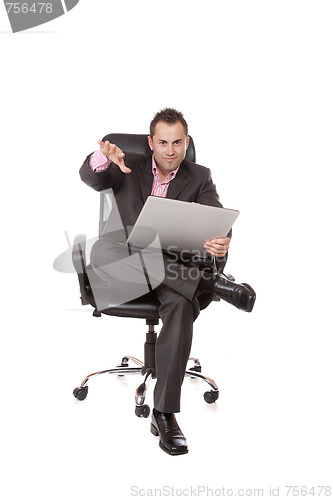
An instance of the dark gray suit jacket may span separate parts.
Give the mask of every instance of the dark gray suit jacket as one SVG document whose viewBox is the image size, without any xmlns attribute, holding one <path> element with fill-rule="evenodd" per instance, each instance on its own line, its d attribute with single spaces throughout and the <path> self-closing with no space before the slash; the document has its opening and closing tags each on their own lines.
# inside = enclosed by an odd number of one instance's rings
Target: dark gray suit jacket
<svg viewBox="0 0 333 500">
<path fill-rule="evenodd" d="M 104 172 L 93 172 L 89 166 L 90 154 L 86 159 L 80 170 L 81 179 L 88 185 L 99 192 L 112 187 L 122 221 L 124 226 L 133 226 L 147 198 L 151 193 L 153 181 L 152 166 L 152 156 L 132 153 L 126 153 L 125 164 L 133 171 L 126 175 L 113 162 Z M 176 176 L 170 183 L 167 193 L 167 198 L 176 199 L 183 201 L 193 202 L 216 207 L 222 207 L 209 169 L 203 166 L 184 160 L 181 164 Z M 226 262 L 226 257 L 217 259 L 218 268 L 222 271 Z M 231 237 L 231 231 L 227 236 Z"/>
</svg>

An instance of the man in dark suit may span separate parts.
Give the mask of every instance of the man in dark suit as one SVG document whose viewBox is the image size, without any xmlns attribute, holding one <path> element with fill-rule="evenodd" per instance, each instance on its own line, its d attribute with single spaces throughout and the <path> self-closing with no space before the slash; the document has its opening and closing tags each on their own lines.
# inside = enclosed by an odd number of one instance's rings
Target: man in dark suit
<svg viewBox="0 0 333 500">
<path fill-rule="evenodd" d="M 222 207 L 208 168 L 184 160 L 189 141 L 187 124 L 182 114 L 174 109 L 166 108 L 155 115 L 150 125 L 150 135 L 147 139 L 153 155 L 142 155 L 122 152 L 116 145 L 99 140 L 100 150 L 88 156 L 80 171 L 82 180 L 97 191 L 112 188 L 121 219 L 124 228 L 133 226 L 148 196 L 152 194 L 159 196 L 218 207 Z M 193 323 L 200 311 L 199 298 L 204 292 L 211 299 L 214 293 L 240 309 L 251 311 L 255 300 L 255 293 L 249 285 L 236 284 L 197 267 L 192 262 L 177 260 L 172 255 L 164 254 L 164 280 L 155 290 L 160 303 L 159 312 L 163 325 L 156 344 L 156 384 L 154 394 L 154 408 L 152 418 L 152 432 L 160 436 L 160 447 L 172 456 L 188 452 L 186 440 L 178 425 L 174 414 L 180 411 L 180 400 L 181 388 L 192 341 Z M 112 232 L 106 232 L 94 246 L 91 255 L 91 263 L 94 270 L 105 281 L 114 286 L 116 280 L 118 289 L 129 284 L 124 273 L 114 276 L 114 262 L 123 261 L 127 250 L 120 240 L 126 238 L 126 231 L 119 237 L 113 239 Z M 207 253 L 215 257 L 219 271 L 224 269 L 230 242 L 230 234 L 206 242 L 204 246 Z"/>
</svg>

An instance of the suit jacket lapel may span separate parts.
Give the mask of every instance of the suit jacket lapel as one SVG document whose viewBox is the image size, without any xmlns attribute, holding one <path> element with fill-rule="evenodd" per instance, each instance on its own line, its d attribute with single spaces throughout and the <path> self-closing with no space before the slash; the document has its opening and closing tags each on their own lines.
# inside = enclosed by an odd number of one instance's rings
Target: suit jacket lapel
<svg viewBox="0 0 333 500">
<path fill-rule="evenodd" d="M 177 173 L 175 178 L 170 182 L 167 192 L 167 198 L 176 199 L 184 188 L 189 183 L 189 179 L 185 169 L 183 163 L 182 163 Z"/>
<path fill-rule="evenodd" d="M 152 161 L 151 157 L 149 157 L 146 162 L 145 162 L 141 165 L 140 166 L 140 172 L 138 172 L 138 177 L 140 185 L 143 201 L 145 202 L 147 198 L 151 193 L 153 181 L 152 166 Z"/>
<path fill-rule="evenodd" d="M 152 166 L 152 161 L 150 156 L 147 161 L 140 165 L 140 172 L 138 173 L 138 177 L 143 200 L 145 202 L 147 198 L 151 193 L 153 181 Z M 177 199 L 180 193 L 189 182 L 188 176 L 184 167 L 184 161 L 180 167 L 175 178 L 170 182 L 167 192 L 167 198 L 173 199 Z"/>
</svg>

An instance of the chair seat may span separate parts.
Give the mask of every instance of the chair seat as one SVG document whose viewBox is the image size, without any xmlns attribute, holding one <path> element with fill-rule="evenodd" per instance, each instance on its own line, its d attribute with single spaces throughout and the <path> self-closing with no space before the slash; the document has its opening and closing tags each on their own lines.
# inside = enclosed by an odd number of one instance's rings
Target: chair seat
<svg viewBox="0 0 333 500">
<path fill-rule="evenodd" d="M 121 304 L 115 307 L 112 307 L 99 311 L 100 313 L 113 316 L 152 319 L 159 319 L 160 317 L 158 311 L 160 303 L 155 293 L 153 291 L 126 303 Z M 204 293 L 199 297 L 200 311 L 206 308 L 212 300 L 212 293 Z M 92 306 L 96 307 L 95 301 L 91 290 L 89 287 L 87 294 L 89 301 Z"/>
<path fill-rule="evenodd" d="M 100 313 L 113 316 L 126 317 L 141 318 L 145 319 L 150 318 L 155 319 L 159 319 L 158 311 L 160 304 L 155 293 L 150 291 L 149 293 L 125 303 L 121 304 L 117 306 L 104 309 L 99 311 Z M 94 308 L 96 305 L 93 294 L 91 288 L 88 288 L 86 291 L 87 297 L 90 303 Z"/>
<path fill-rule="evenodd" d="M 159 319 L 158 309 L 159 309 L 160 304 L 155 293 L 150 291 L 149 293 L 123 304 L 103 310 L 101 313 L 114 316 L 127 317 L 139 318 L 148 319 Z"/>
<path fill-rule="evenodd" d="M 126 317 L 149 319 L 159 319 L 160 317 L 158 312 L 160 305 L 160 303 L 155 292 L 151 290 L 149 293 L 127 302 L 98 311 L 99 313 L 113 316 Z M 200 310 L 205 309 L 213 299 L 214 294 L 207 292 L 201 294 L 198 298 L 200 306 Z M 91 286 L 88 279 L 89 284 L 86 288 L 86 297 L 91 305 L 96 308 L 95 300 L 92 291 Z M 98 283 L 99 287 L 106 290 L 110 287 L 95 274 L 96 285 Z M 86 269 L 92 270 L 89 264 Z"/>
</svg>

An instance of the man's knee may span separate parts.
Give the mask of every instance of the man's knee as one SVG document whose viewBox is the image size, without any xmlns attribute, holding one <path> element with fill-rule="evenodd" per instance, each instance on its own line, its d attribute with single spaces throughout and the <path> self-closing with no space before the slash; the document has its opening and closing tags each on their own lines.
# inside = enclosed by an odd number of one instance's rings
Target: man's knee
<svg viewBox="0 0 333 500">
<path fill-rule="evenodd" d="M 181 295 L 175 291 L 169 288 L 162 284 L 163 289 L 163 293 L 161 293 L 161 287 L 157 287 L 158 296 L 161 304 L 160 309 L 160 313 L 162 318 L 167 313 L 175 313 L 186 316 L 193 315 L 193 321 L 198 315 L 200 310 L 198 302 L 196 298 L 192 301 Z"/>
</svg>

